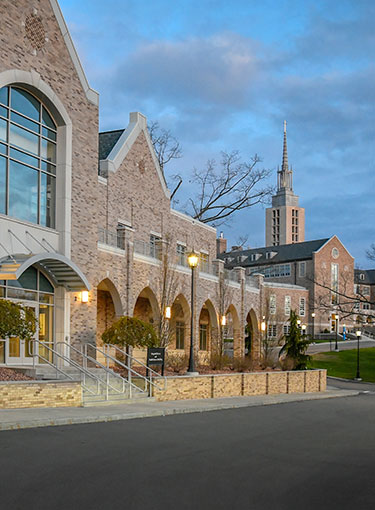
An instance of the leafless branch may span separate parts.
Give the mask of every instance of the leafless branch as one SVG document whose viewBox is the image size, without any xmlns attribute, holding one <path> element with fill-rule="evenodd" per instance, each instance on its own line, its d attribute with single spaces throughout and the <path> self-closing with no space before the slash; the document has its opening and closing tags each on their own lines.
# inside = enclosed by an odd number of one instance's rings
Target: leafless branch
<svg viewBox="0 0 375 510">
<path fill-rule="evenodd" d="M 201 171 L 194 169 L 193 176 L 191 182 L 196 184 L 198 192 L 194 197 L 189 199 L 189 204 L 195 219 L 217 226 L 224 223 L 236 212 L 250 207 L 258 203 L 264 203 L 274 191 L 274 187 L 264 184 L 264 180 L 270 175 L 270 170 L 255 168 L 262 161 L 256 154 L 247 162 L 242 162 L 238 150 L 230 153 L 223 152 L 219 166 L 214 159 L 208 161 L 205 170 Z"/>
<path fill-rule="evenodd" d="M 182 157 L 182 152 L 181 147 L 177 139 L 171 134 L 170 130 L 160 128 L 159 123 L 153 120 L 148 127 L 152 143 L 159 162 L 160 167 L 163 172 L 164 166 L 168 163 L 173 159 L 177 159 Z"/>
</svg>

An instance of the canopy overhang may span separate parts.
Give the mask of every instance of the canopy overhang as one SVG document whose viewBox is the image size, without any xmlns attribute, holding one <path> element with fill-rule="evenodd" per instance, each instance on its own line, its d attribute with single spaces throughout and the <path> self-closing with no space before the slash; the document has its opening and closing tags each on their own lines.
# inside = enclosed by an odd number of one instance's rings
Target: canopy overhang
<svg viewBox="0 0 375 510">
<path fill-rule="evenodd" d="M 76 264 L 66 257 L 57 253 L 42 253 L 29 255 L 21 254 L 17 254 L 0 259 L 0 280 L 16 280 L 23 274 L 25 270 L 31 266 L 39 267 L 51 280 L 55 286 L 63 286 L 70 292 L 78 292 L 84 290 L 90 290 L 90 285 L 86 277 Z"/>
</svg>

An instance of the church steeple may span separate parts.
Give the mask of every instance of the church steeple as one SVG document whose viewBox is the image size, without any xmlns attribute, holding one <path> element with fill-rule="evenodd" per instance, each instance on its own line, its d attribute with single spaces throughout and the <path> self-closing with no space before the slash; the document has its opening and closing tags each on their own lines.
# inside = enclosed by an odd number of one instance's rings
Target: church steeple
<svg viewBox="0 0 375 510">
<path fill-rule="evenodd" d="M 287 140 L 286 120 L 284 120 L 284 129 L 283 150 L 282 165 L 281 169 L 282 170 L 278 169 L 278 191 L 285 190 L 293 191 L 292 180 L 292 170 L 293 169 L 289 170 L 288 163 Z"/>
<path fill-rule="evenodd" d="M 266 246 L 271 246 L 288 244 L 292 243 L 303 242 L 305 238 L 305 209 L 299 206 L 299 197 L 294 193 L 292 180 L 293 176 L 292 166 L 289 170 L 288 160 L 286 120 L 284 122 L 283 145 L 282 163 L 281 170 L 278 166 L 277 177 L 277 193 L 272 196 L 272 207 L 266 209 Z"/>
</svg>

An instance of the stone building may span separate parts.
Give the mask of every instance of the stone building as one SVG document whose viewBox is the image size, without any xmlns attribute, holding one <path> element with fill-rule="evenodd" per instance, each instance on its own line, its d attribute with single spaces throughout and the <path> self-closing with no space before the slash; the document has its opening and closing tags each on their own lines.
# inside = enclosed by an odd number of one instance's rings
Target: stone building
<svg viewBox="0 0 375 510">
<path fill-rule="evenodd" d="M 38 319 L 37 339 L 40 353 L 53 360 L 53 353 L 58 347 L 68 356 L 83 344 L 101 345 L 101 333 L 122 315 L 137 316 L 154 324 L 157 329 L 165 320 L 166 310 L 171 312 L 162 337 L 169 350 L 181 354 L 189 350 L 191 313 L 195 319 L 193 335 L 197 355 L 204 362 L 221 336 L 225 321 L 226 334 L 232 338 L 234 356 L 245 355 L 245 338 L 251 338 L 250 354 L 255 360 L 260 354 L 260 327 L 269 293 L 281 302 L 289 296 L 293 307 L 304 298 L 308 309 L 308 291 L 299 285 L 265 282 L 262 275 L 248 275 L 240 262 L 230 270 L 224 269 L 224 262 L 216 257 L 216 230 L 172 208 L 168 189 L 150 140 L 145 117 L 139 113 L 131 113 L 128 126 L 122 130 L 98 133 L 98 94 L 90 88 L 56 0 L 3 0 L 0 5 L 0 296 L 33 308 Z M 28 365 L 34 360 L 30 345 L 16 338 L 0 340 L 0 365 Z M 194 307 L 191 298 L 191 271 L 186 262 L 186 255 L 193 250 L 198 253 L 200 262 L 195 274 Z"/>
<path fill-rule="evenodd" d="M 356 300 L 355 305 L 355 312 L 357 313 L 359 322 L 366 322 L 372 324 L 375 318 L 375 269 L 368 270 L 356 269 L 354 271 L 355 282 L 354 289 Z"/>
</svg>

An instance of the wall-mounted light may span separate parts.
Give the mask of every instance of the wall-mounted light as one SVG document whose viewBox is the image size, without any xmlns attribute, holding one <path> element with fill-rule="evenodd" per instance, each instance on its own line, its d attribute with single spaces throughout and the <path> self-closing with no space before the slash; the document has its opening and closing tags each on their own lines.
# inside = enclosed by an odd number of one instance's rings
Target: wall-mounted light
<svg viewBox="0 0 375 510">
<path fill-rule="evenodd" d="M 81 294 L 81 302 L 83 303 L 87 303 L 89 299 L 89 295 L 88 291 L 82 291 Z"/>
<path fill-rule="evenodd" d="M 226 326 L 226 317 L 224 314 L 221 318 L 221 326 Z"/>
<path fill-rule="evenodd" d="M 170 306 L 166 306 L 165 309 L 165 317 L 166 319 L 170 319 L 171 317 L 171 308 Z"/>
<path fill-rule="evenodd" d="M 266 325 L 265 321 L 262 321 L 261 324 L 261 331 L 263 331 L 263 333 L 266 329 Z"/>
<path fill-rule="evenodd" d="M 314 318 L 315 318 L 316 315 L 314 311 L 311 315 L 313 319 Z"/>
</svg>

